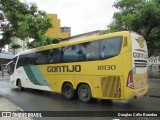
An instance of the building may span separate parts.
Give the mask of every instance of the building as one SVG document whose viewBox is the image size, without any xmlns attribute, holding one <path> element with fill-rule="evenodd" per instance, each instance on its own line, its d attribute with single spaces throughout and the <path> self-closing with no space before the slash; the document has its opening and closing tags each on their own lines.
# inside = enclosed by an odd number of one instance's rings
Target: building
<svg viewBox="0 0 160 120">
<path fill-rule="evenodd" d="M 28 50 L 27 49 L 27 47 L 28 39 L 24 40 L 20 40 L 19 38 L 14 38 L 12 44 L 9 45 L 8 50 L 9 53 L 16 54 L 22 51 Z M 12 49 L 11 46 L 13 44 L 17 44 L 21 46 L 20 48 L 16 49 Z"/>
<path fill-rule="evenodd" d="M 1 65 L 4 64 L 9 63 L 7 62 L 11 61 L 14 56 L 14 55 L 7 52 L 4 52 L 0 53 L 0 71 L 1 69 Z"/>
<path fill-rule="evenodd" d="M 151 78 L 160 78 L 160 56 L 155 56 L 157 57 L 151 56 L 153 57 L 148 58 L 148 76 Z"/>
<path fill-rule="evenodd" d="M 60 38 L 65 39 L 70 37 L 71 35 L 71 28 L 69 27 L 60 27 L 60 19 L 58 19 L 56 14 L 47 14 L 47 16 L 51 19 L 53 27 L 47 30 L 46 34 L 44 35 L 55 38 Z M 19 44 L 21 47 L 17 49 L 11 49 L 10 44 L 8 50 L 10 53 L 16 54 L 20 52 L 21 51 L 23 51 L 27 49 L 27 44 L 29 40 L 28 39 L 24 41 L 17 38 L 14 39 L 12 44 Z"/>
<path fill-rule="evenodd" d="M 102 30 L 95 30 L 97 31 L 93 31 L 85 33 L 80 34 L 73 36 L 70 37 L 65 39 L 62 39 L 61 42 L 65 42 L 72 41 L 81 40 L 82 39 L 91 37 L 96 36 L 103 34 L 104 34 L 104 31 Z"/>
<path fill-rule="evenodd" d="M 60 38 L 64 39 L 65 38 L 69 38 L 71 35 L 71 28 L 69 27 L 61 27 L 60 24 L 60 19 L 58 19 L 56 14 L 47 14 L 47 18 L 48 17 L 51 19 L 53 27 L 47 30 L 46 34 L 44 35 L 55 38 Z"/>
</svg>

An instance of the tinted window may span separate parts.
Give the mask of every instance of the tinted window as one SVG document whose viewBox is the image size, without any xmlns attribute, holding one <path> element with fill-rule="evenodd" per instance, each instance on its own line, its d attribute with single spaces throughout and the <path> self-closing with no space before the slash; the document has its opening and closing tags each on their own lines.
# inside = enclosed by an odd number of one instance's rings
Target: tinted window
<svg viewBox="0 0 160 120">
<path fill-rule="evenodd" d="M 120 53 L 122 43 L 123 37 L 115 37 L 111 38 L 108 38 L 100 41 L 100 58 L 103 59 L 109 58 L 117 55 Z"/>
<path fill-rule="evenodd" d="M 17 68 L 23 66 L 29 66 L 33 65 L 46 64 L 47 62 L 47 57 L 48 59 L 47 54 L 48 56 L 47 51 L 41 51 L 43 52 L 32 53 L 19 56 L 19 59 L 17 64 Z"/>
<path fill-rule="evenodd" d="M 19 56 L 19 61 L 18 59 L 17 67 L 26 66 L 35 65 L 36 59 L 35 53 L 29 53 L 31 54 L 27 54 Z"/>
<path fill-rule="evenodd" d="M 99 59 L 99 41 L 92 41 L 94 42 L 89 42 L 82 44 L 81 44 L 84 49 L 82 50 L 85 51 L 86 56 L 86 60 L 95 60 Z"/>
<path fill-rule="evenodd" d="M 121 49 L 123 37 L 115 37 L 111 38 L 108 38 L 100 40 L 83 43 L 75 45 L 68 46 L 60 48 L 51 49 L 46 51 L 36 52 L 38 53 L 32 53 L 24 55 L 21 55 L 18 62 L 17 67 L 29 65 L 34 65 L 47 64 L 69 62 L 88 61 L 103 59 L 107 59 L 108 58 L 113 57 L 119 54 Z"/>
<path fill-rule="evenodd" d="M 17 65 L 17 69 L 18 68 L 22 66 L 25 66 L 26 64 L 26 57 L 25 56 L 27 55 L 23 55 L 19 56 L 19 57 Z"/>
<path fill-rule="evenodd" d="M 79 61 L 85 61 L 86 59 L 86 45 L 88 44 L 82 43 L 84 44 L 79 44 L 78 46 L 77 53 L 79 56 Z"/>
<path fill-rule="evenodd" d="M 47 63 L 51 64 L 52 63 L 59 63 L 61 60 L 61 48 L 55 48 L 57 49 L 52 49 L 48 51 L 48 59 Z"/>
<path fill-rule="evenodd" d="M 12 62 L 13 61 L 10 65 L 10 73 L 11 75 L 14 71 L 15 66 L 17 59 L 17 57 L 13 58 Z"/>
<path fill-rule="evenodd" d="M 87 42 L 82 44 L 69 46 L 68 47 L 64 47 L 62 51 L 63 51 L 62 54 L 63 58 L 63 62 L 71 62 L 82 61 L 91 60 L 95 60 L 99 59 L 99 41 L 94 41 L 92 42 Z"/>
<path fill-rule="evenodd" d="M 63 48 L 62 50 L 63 52 L 62 57 L 63 55 L 63 62 L 72 62 L 79 61 L 79 51 L 78 53 L 79 48 L 78 45 L 71 45 L 73 46 L 68 46 Z"/>
<path fill-rule="evenodd" d="M 26 65 L 30 66 L 31 65 L 35 65 L 37 63 L 35 63 L 37 58 L 36 57 L 35 53 L 32 53 L 25 55 L 25 61 Z"/>
<path fill-rule="evenodd" d="M 48 51 L 44 51 L 40 52 L 34 53 L 34 57 L 32 57 L 32 60 L 37 61 L 34 63 L 37 65 L 42 64 L 46 64 L 48 59 Z M 34 59 L 35 57 L 35 60 Z"/>
<path fill-rule="evenodd" d="M 20 55 L 19 57 L 16 68 L 18 68 L 22 66 L 22 60 Z"/>
</svg>

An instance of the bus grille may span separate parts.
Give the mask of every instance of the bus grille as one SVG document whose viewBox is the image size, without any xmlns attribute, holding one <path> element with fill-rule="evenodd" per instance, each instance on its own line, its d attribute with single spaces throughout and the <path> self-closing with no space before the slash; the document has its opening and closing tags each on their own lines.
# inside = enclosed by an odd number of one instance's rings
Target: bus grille
<svg viewBox="0 0 160 120">
<path fill-rule="evenodd" d="M 121 85 L 120 76 L 109 76 L 105 77 L 102 77 L 101 81 L 102 91 L 102 97 L 116 98 L 120 98 L 121 96 Z"/>
<path fill-rule="evenodd" d="M 145 60 L 134 60 L 134 63 L 135 67 L 147 67 L 147 61 Z"/>
</svg>

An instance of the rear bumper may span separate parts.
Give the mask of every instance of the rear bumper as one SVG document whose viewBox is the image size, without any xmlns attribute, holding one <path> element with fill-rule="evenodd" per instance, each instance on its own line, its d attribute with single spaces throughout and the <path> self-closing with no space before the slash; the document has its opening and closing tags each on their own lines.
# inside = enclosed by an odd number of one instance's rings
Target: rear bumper
<svg viewBox="0 0 160 120">
<path fill-rule="evenodd" d="M 141 97 L 146 95 L 148 91 L 148 85 L 142 88 L 136 89 L 132 89 L 126 91 L 128 92 L 124 92 L 125 98 L 127 100 Z"/>
<path fill-rule="evenodd" d="M 146 95 L 148 91 L 148 84 L 147 86 L 139 89 L 136 89 L 134 92 L 135 96 L 134 97 L 136 98 Z"/>
</svg>

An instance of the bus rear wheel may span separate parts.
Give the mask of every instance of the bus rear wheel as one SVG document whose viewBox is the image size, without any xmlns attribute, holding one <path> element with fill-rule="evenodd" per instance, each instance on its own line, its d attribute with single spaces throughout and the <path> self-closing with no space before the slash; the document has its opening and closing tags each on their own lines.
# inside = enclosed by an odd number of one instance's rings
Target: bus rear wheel
<svg viewBox="0 0 160 120">
<path fill-rule="evenodd" d="M 75 92 L 73 88 L 73 85 L 70 83 L 65 83 L 63 86 L 62 92 L 64 97 L 67 99 L 73 99 L 75 94 Z"/>
<path fill-rule="evenodd" d="M 84 102 L 88 102 L 92 99 L 91 92 L 89 85 L 85 84 L 84 84 L 80 85 L 80 87 L 78 89 L 78 96 L 80 101 Z"/>
</svg>

